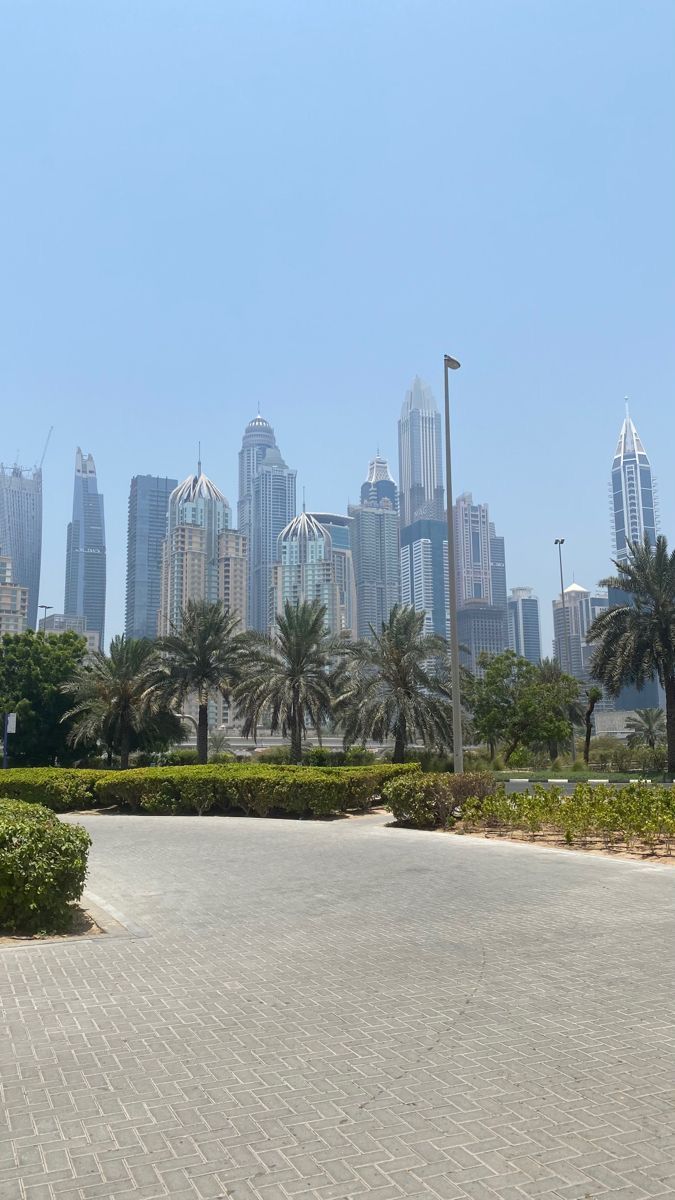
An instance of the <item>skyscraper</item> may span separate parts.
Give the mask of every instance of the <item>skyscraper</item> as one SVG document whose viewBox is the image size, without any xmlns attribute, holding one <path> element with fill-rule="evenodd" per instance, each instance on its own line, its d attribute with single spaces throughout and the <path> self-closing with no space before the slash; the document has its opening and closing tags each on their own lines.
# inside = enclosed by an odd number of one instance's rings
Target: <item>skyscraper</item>
<svg viewBox="0 0 675 1200">
<path fill-rule="evenodd" d="M 98 631 L 101 648 L 105 648 L 104 636 L 106 592 L 106 552 L 103 496 L 98 491 L 95 463 L 91 453 L 85 456 L 78 446 L 76 453 L 72 516 L 67 532 L 66 567 L 64 614 L 68 616 L 85 616 L 88 629 Z"/>
<path fill-rule="evenodd" d="M 400 560 L 401 564 L 401 603 L 425 614 L 424 632 L 438 634 L 447 638 L 449 631 L 449 617 L 447 575 L 447 527 L 445 521 L 427 518 L 417 520 L 401 530 Z"/>
<path fill-rule="evenodd" d="M 521 587 L 511 589 L 508 605 L 509 648 L 522 657 L 536 665 L 541 661 L 541 644 L 539 602 L 531 588 Z"/>
<path fill-rule="evenodd" d="M 252 525 L 253 481 L 265 452 L 276 447 L 275 435 L 272 426 L 259 413 L 246 426 L 239 455 L 237 523 L 239 533 L 245 537 L 249 555 L 252 548 Z M 248 619 L 252 622 L 254 609 L 253 596 L 253 571 L 248 571 Z"/>
<path fill-rule="evenodd" d="M 248 550 L 246 539 L 239 531 L 226 529 L 221 533 L 219 539 L 219 566 L 218 595 L 225 609 L 239 618 L 239 631 L 246 630 L 247 614 Z"/>
<path fill-rule="evenodd" d="M 180 627 L 182 610 L 190 598 L 215 602 L 222 598 L 219 593 L 220 574 L 219 563 L 221 548 L 219 535 L 230 526 L 230 506 L 222 493 L 202 472 L 200 462 L 197 474 L 189 476 L 171 492 L 168 505 L 167 532 L 162 545 L 162 557 L 160 603 L 157 630 L 160 635 L 165 635 Z"/>
<path fill-rule="evenodd" d="M 574 582 L 565 589 L 566 624 L 563 620 L 562 597 L 558 597 L 553 602 L 554 640 L 554 655 L 564 672 L 573 676 L 583 683 L 587 683 L 590 678 L 590 667 L 594 647 L 586 643 L 586 636 L 596 616 L 607 607 L 607 595 L 592 596 L 590 592 L 582 586 Z M 569 640 L 566 634 L 569 628 Z"/>
<path fill-rule="evenodd" d="M 371 628 L 378 631 L 400 598 L 400 560 L 397 489 L 386 460 L 378 456 L 369 463 L 368 475 L 361 488 L 361 504 L 349 506 L 348 512 L 352 520 L 352 549 L 357 600 L 357 633 L 359 638 L 372 637 Z"/>
<path fill-rule="evenodd" d="M 12 561 L 8 556 L 0 555 L 0 636 L 7 634 L 21 634 L 27 629 L 28 605 L 29 597 L 27 588 L 14 583 L 12 572 Z"/>
<path fill-rule="evenodd" d="M 285 603 L 319 602 L 326 610 L 326 628 L 335 636 L 351 631 L 343 624 L 345 613 L 333 551 L 331 534 L 317 519 L 315 515 L 303 512 L 289 522 L 279 537 L 278 560 L 270 570 L 271 624 L 276 615 L 282 612 Z"/>
<path fill-rule="evenodd" d="M 157 622 L 160 603 L 161 581 L 162 544 L 166 534 L 168 504 L 171 493 L 177 486 L 177 480 L 149 475 L 141 475 L 132 477 L 128 506 L 126 597 L 126 611 L 125 630 L 127 638 L 154 638 L 157 634 Z"/>
<path fill-rule="evenodd" d="M 496 535 L 495 526 L 490 520 L 488 504 L 474 504 L 471 493 L 465 493 L 458 497 L 454 507 L 454 524 L 456 547 L 456 566 L 459 638 L 466 648 L 462 661 L 475 673 L 481 673 L 479 662 L 481 654 L 499 654 L 508 648 L 507 592 L 504 538 Z"/>
<path fill-rule="evenodd" d="M 17 465 L 7 468 L 0 463 L 0 554 L 11 559 L 13 585 L 28 589 L 27 606 L 27 622 L 29 628 L 36 629 L 39 594 L 42 534 L 42 471 L 36 467 L 31 472 Z"/>
<path fill-rule="evenodd" d="M 612 513 L 612 535 L 614 555 L 617 560 L 625 562 L 628 558 L 628 542 L 640 542 L 647 535 L 652 545 L 656 542 L 658 522 L 655 500 L 655 491 L 650 462 L 628 412 L 626 403 L 626 415 L 622 425 L 612 466 L 611 479 Z"/>
<path fill-rule="evenodd" d="M 658 528 L 658 518 L 654 483 L 650 463 L 640 438 L 630 417 L 626 402 L 626 412 L 612 465 L 611 480 L 612 547 L 615 561 L 626 562 L 629 555 L 628 542 L 641 542 L 646 534 L 651 544 L 655 544 Z M 624 688 L 616 699 L 616 708 L 623 711 L 637 708 L 656 707 L 662 702 L 657 679 L 652 679 L 640 690 L 632 686 Z M 609 603 L 611 607 L 632 602 L 627 593 L 617 589 L 609 589 Z"/>
<path fill-rule="evenodd" d="M 418 519 L 442 519 L 444 511 L 444 494 L 442 466 L 441 420 L 431 388 L 416 376 L 405 396 L 398 425 L 400 530 Z"/>
<path fill-rule="evenodd" d="M 249 626 L 261 632 L 267 632 L 270 627 L 270 602 L 271 568 L 278 560 L 279 536 L 296 514 L 296 471 L 288 468 L 277 447 L 267 447 L 258 464 L 258 468 L 252 479 L 252 495 L 250 529 L 250 552 L 249 569 L 253 581 L 250 589 Z"/>
<path fill-rule="evenodd" d="M 348 515 L 313 512 L 312 516 L 330 536 L 330 554 L 334 579 L 338 588 L 338 600 L 339 616 L 337 632 L 355 637 L 357 624 L 357 601 L 352 547 L 353 525 L 352 517 Z"/>
</svg>

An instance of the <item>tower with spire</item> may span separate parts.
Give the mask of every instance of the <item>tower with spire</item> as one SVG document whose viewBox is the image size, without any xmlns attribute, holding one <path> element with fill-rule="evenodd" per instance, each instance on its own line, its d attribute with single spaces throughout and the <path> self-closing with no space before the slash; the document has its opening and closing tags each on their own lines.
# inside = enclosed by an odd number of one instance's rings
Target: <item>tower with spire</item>
<svg viewBox="0 0 675 1200">
<path fill-rule="evenodd" d="M 215 602 L 221 599 L 219 584 L 219 560 L 221 553 L 221 535 L 231 527 L 231 511 L 228 501 L 216 486 L 203 472 L 199 460 L 197 473 L 188 475 L 171 493 L 168 504 L 167 531 L 162 547 L 162 566 L 158 634 L 166 635 L 180 628 L 182 612 L 188 600 L 203 600 Z"/>
<path fill-rule="evenodd" d="M 402 530 L 419 518 L 444 519 L 444 491 L 442 469 L 441 420 L 431 388 L 416 375 L 405 396 L 398 425 L 400 509 L 400 526 Z"/>
<path fill-rule="evenodd" d="M 656 540 L 658 524 L 654 482 L 649 459 L 629 413 L 628 402 L 626 399 L 625 415 L 612 465 L 611 478 L 611 502 L 612 536 L 614 556 L 618 561 L 627 562 L 630 542 L 641 542 L 646 534 L 653 546 Z"/>
</svg>

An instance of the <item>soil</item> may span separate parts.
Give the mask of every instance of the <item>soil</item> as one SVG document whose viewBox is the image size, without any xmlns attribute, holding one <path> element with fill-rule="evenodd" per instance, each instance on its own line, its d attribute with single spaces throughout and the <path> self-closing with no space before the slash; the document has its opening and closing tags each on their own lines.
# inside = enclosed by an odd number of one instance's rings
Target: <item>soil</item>
<svg viewBox="0 0 675 1200">
<path fill-rule="evenodd" d="M 479 837 L 485 839 L 518 842 L 546 848 L 580 851 L 633 861 L 656 861 L 665 866 L 675 866 L 675 857 L 664 844 L 653 848 L 637 841 L 629 850 L 622 841 L 608 848 L 603 838 L 590 836 L 583 841 L 579 840 L 570 845 L 559 831 L 544 829 L 533 837 L 525 831 L 512 830 L 506 831 L 495 829 L 488 830 L 464 829 L 459 824 L 456 828 L 446 831 L 452 835 Z"/>
<path fill-rule="evenodd" d="M 73 904 L 73 918 L 70 930 L 62 933 L 52 934 L 12 934 L 0 932 L 0 947 L 22 944 L 64 941 L 101 935 L 105 932 L 90 913 L 79 905 Z"/>
</svg>

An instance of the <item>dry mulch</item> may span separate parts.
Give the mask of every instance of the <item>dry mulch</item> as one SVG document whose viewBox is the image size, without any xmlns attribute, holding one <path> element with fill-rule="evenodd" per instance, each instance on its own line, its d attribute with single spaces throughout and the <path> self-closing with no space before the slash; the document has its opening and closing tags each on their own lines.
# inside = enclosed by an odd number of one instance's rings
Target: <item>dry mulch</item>
<svg viewBox="0 0 675 1200">
<path fill-rule="evenodd" d="M 14 934 L 0 932 L 0 947 L 20 944 L 52 942 L 56 941 L 60 942 L 103 935 L 105 931 L 97 922 L 91 913 L 76 903 L 73 907 L 73 917 L 71 928 L 67 931 L 55 934 L 22 934 L 18 933 Z"/>
</svg>

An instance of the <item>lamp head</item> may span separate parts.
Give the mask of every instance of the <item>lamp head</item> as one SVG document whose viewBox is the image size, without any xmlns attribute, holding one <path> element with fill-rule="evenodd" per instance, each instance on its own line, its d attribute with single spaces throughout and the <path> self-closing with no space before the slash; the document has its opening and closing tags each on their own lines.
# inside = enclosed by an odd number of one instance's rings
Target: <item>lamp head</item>
<svg viewBox="0 0 675 1200">
<path fill-rule="evenodd" d="M 444 363 L 446 368 L 449 368 L 454 370 L 459 369 L 460 365 L 459 361 L 452 357 L 446 354 L 444 357 Z"/>
</svg>

